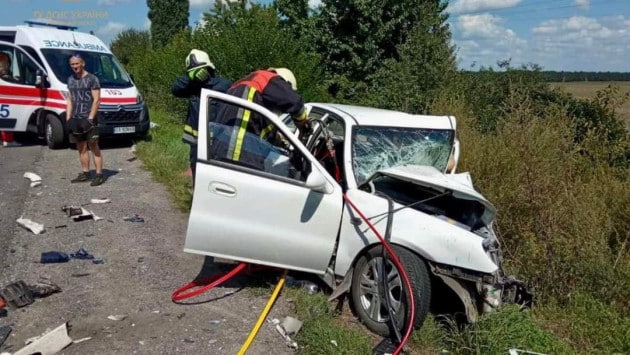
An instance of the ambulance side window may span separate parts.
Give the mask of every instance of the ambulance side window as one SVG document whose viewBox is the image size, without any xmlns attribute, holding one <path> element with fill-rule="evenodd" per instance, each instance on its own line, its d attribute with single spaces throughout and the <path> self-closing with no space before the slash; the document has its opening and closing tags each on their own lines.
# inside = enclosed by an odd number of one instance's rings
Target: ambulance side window
<svg viewBox="0 0 630 355">
<path fill-rule="evenodd" d="M 26 85 L 35 85 L 36 81 L 36 75 L 38 68 L 34 61 L 30 58 L 21 50 L 11 46 L 4 45 L 0 45 L 0 51 L 8 56 L 10 60 L 9 72 L 2 75 L 4 76 L 3 80 Z"/>
<path fill-rule="evenodd" d="M 14 64 L 14 48 L 9 46 L 4 45 L 0 45 L 0 55 L 4 58 L 8 58 L 9 62 L 4 64 L 9 66 L 3 66 L 2 71 L 0 74 L 0 79 L 4 81 L 15 82 L 13 73 L 15 65 Z"/>
<path fill-rule="evenodd" d="M 16 55 L 19 78 L 19 82 L 28 85 L 35 85 L 36 81 L 36 75 L 38 67 L 32 59 L 27 56 L 24 52 L 18 51 Z M 14 75 L 17 76 L 15 72 Z"/>
</svg>

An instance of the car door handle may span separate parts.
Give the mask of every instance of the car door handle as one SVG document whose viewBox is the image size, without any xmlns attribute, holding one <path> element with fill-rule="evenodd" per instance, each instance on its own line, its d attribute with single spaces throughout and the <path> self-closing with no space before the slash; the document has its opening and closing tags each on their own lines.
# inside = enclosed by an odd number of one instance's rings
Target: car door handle
<svg viewBox="0 0 630 355">
<path fill-rule="evenodd" d="M 236 196 L 236 190 L 233 186 L 220 182 L 211 182 L 209 186 L 209 191 L 221 195 L 229 197 L 233 197 Z"/>
</svg>

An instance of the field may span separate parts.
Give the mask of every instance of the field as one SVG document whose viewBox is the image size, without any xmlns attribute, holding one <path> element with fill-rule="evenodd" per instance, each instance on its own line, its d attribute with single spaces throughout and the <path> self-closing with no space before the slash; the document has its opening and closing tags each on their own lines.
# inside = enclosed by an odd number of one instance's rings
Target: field
<svg viewBox="0 0 630 355">
<path fill-rule="evenodd" d="M 614 85 L 619 87 L 619 93 L 630 93 L 630 81 L 624 81 L 616 82 L 612 81 L 610 82 L 563 82 L 551 83 L 552 87 L 558 87 L 563 88 L 566 92 L 571 94 L 578 98 L 589 98 L 594 97 L 597 91 L 605 88 L 609 85 Z M 630 127 L 630 100 L 627 100 L 618 110 L 620 118 Z"/>
</svg>

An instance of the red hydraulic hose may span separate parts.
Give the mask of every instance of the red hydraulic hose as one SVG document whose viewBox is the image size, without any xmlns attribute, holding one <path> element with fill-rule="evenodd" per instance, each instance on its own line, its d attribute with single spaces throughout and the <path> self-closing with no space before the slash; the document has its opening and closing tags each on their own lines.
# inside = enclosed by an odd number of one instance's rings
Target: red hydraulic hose
<svg viewBox="0 0 630 355">
<path fill-rule="evenodd" d="M 389 254 L 391 256 L 392 260 L 398 269 L 404 281 L 408 291 L 410 308 L 410 317 L 405 334 L 401 342 L 393 353 L 393 355 L 398 355 L 403 350 L 404 346 L 408 341 L 412 333 L 415 314 L 415 305 L 412 286 L 407 274 L 402 264 L 388 243 L 369 220 L 351 201 L 346 194 L 342 194 L 344 199 L 351 207 L 368 225 L 378 238 Z"/>
<path fill-rule="evenodd" d="M 193 297 L 209 290 L 219 285 L 233 277 L 242 271 L 248 264 L 244 262 L 242 262 L 229 272 L 223 275 L 213 275 L 208 278 L 200 280 L 195 280 L 177 289 L 172 295 L 172 301 L 176 302 Z M 200 287 L 185 293 L 184 292 L 196 287 Z M 202 285 L 206 285 L 200 288 Z"/>
</svg>

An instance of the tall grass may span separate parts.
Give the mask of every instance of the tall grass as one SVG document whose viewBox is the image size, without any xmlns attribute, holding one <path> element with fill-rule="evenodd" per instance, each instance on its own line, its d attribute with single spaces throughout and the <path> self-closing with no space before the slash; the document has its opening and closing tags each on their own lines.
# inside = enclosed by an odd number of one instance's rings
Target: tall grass
<svg viewBox="0 0 630 355">
<path fill-rule="evenodd" d="M 627 149 L 628 140 L 622 140 L 613 145 L 596 130 L 587 131 L 582 141 L 575 141 L 575 121 L 567 116 L 565 106 L 549 104 L 543 108 L 533 98 L 527 87 L 511 87 L 508 94 L 498 107 L 503 114 L 495 118 L 497 128 L 484 134 L 478 130 L 479 124 L 466 105 L 445 100 L 437 104 L 436 111 L 445 111 L 458 116 L 458 133 L 462 146 L 459 171 L 471 171 L 477 189 L 498 207 L 499 212 L 495 226 L 504 247 L 506 270 L 533 284 L 539 308 L 534 316 L 558 335 L 585 352 L 628 352 L 628 328 L 630 305 L 630 227 L 630 181 L 627 168 L 610 165 L 611 149 Z M 487 338 L 468 330 L 458 339 L 456 348 L 470 348 L 472 353 L 494 352 L 474 344 L 480 342 L 491 347 Z M 491 322 L 476 326 L 490 326 L 490 331 L 500 329 Z M 515 318 L 515 322 L 525 326 L 522 319 Z"/>
</svg>

